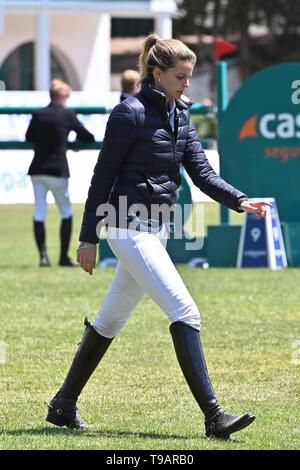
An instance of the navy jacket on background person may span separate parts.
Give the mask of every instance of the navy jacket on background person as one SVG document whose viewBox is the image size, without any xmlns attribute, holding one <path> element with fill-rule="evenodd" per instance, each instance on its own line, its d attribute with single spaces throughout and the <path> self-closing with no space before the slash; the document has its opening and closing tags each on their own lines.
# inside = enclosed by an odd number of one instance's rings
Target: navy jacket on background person
<svg viewBox="0 0 300 470">
<path fill-rule="evenodd" d="M 71 130 L 75 131 L 79 140 L 89 143 L 94 141 L 94 137 L 81 123 L 74 112 L 52 101 L 48 106 L 33 113 L 31 121 L 26 134 L 26 141 L 34 143 L 34 157 L 28 171 L 28 175 L 45 175 L 68 178 L 70 175 L 66 156 L 68 137 Z"/>
<path fill-rule="evenodd" d="M 128 207 L 134 204 L 143 204 L 149 209 L 149 218 L 151 204 L 166 204 L 171 207 L 176 201 L 176 191 L 180 184 L 180 164 L 182 164 L 196 186 L 202 191 L 215 200 L 238 212 L 242 212 L 239 208 L 239 203 L 248 197 L 218 176 L 209 164 L 197 135 L 194 125 L 190 122 L 189 109 L 192 103 L 187 97 L 183 96 L 176 103 L 175 131 L 173 132 L 168 119 L 166 99 L 164 94 L 154 89 L 148 84 L 143 84 L 140 92 L 131 96 L 115 107 L 109 118 L 101 151 L 93 175 L 85 207 L 80 235 L 80 241 L 98 243 L 96 227 L 101 218 L 96 216 L 97 207 L 108 202 L 118 210 L 119 196 L 127 196 Z"/>
</svg>

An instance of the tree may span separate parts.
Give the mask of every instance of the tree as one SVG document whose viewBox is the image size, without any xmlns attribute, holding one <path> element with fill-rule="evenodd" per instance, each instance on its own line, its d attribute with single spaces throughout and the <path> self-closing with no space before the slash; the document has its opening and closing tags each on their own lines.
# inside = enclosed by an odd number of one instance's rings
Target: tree
<svg viewBox="0 0 300 470">
<path fill-rule="evenodd" d="M 200 35 L 209 33 L 213 37 L 236 37 L 239 48 L 240 70 L 242 80 L 246 79 L 253 72 L 274 63 L 289 60 L 300 60 L 300 48 L 294 46 L 299 43 L 300 35 L 300 0 L 182 0 L 178 0 L 179 18 L 175 24 L 175 30 L 177 34 L 195 34 Z M 266 26 L 265 44 L 257 45 L 249 28 L 254 25 Z"/>
</svg>

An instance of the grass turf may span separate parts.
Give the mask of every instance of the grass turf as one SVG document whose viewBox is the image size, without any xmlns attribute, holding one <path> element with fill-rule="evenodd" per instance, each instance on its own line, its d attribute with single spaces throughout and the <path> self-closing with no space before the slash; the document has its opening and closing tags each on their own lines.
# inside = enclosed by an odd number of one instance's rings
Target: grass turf
<svg viewBox="0 0 300 470">
<path fill-rule="evenodd" d="M 202 313 L 202 339 L 212 380 L 222 405 L 230 412 L 237 413 L 252 410 L 258 418 L 249 428 L 235 435 L 234 441 L 226 442 L 205 439 L 202 416 L 182 376 L 175 357 L 168 328 L 168 322 L 163 313 L 148 296 L 143 299 L 120 336 L 116 338 L 104 359 L 84 390 L 79 401 L 80 410 L 87 421 L 94 424 L 94 428 L 85 432 L 76 432 L 53 427 L 44 421 L 46 410 L 44 401 L 50 399 L 61 383 L 83 331 L 82 321 L 85 315 L 94 318 L 112 278 L 114 269 L 98 269 L 91 278 L 78 268 L 70 269 L 57 267 L 59 221 L 56 209 L 50 206 L 47 224 L 48 245 L 53 267 L 40 269 L 37 265 L 37 256 L 31 233 L 32 207 L 21 206 L 0 206 L 0 284 L 1 340 L 7 345 L 6 362 L 0 366 L 0 449 L 104 449 L 108 450 L 141 449 L 155 450 L 184 449 L 300 449 L 299 372 L 299 346 L 294 342 L 300 339 L 299 315 L 300 293 L 300 270 L 292 269 L 275 272 L 269 270 L 197 269 L 178 268 Z M 72 253 L 74 259 L 82 210 L 82 206 L 75 206 L 75 222 Z M 210 224 L 218 218 L 214 205 L 208 205 L 207 218 Z"/>
</svg>

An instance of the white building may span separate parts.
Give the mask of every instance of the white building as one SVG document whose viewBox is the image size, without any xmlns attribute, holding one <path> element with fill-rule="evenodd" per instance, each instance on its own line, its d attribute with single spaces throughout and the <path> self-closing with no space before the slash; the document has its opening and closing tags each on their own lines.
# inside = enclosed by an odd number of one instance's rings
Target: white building
<svg viewBox="0 0 300 470">
<path fill-rule="evenodd" d="M 65 79 L 77 92 L 72 93 L 69 105 L 100 105 L 113 106 L 119 102 L 119 92 L 111 92 L 111 84 L 114 79 L 111 74 L 111 54 L 112 50 L 111 25 L 113 18 L 154 19 L 154 30 L 163 38 L 172 38 L 172 18 L 176 12 L 176 0 L 4 0 L 0 0 L 0 105 L 37 106 L 47 105 L 49 98 L 48 90 L 51 76 Z M 32 150 L 0 150 L 0 162 L 0 204 L 21 203 L 33 203 L 33 194 L 27 172 L 32 156 Z M 70 185 L 71 200 L 75 203 L 84 203 L 92 172 L 99 152 L 97 151 L 67 152 L 71 172 Z M 18 140 L 23 142 L 30 115 L 12 116 L 1 116 L 0 141 Z M 81 119 L 98 140 L 102 140 L 107 116 L 81 116 Z M 195 72 L 197 85 L 193 93 L 196 101 L 202 96 L 206 97 L 206 76 L 199 77 Z M 206 153 L 218 172 L 218 154 L 212 150 Z M 133 47 L 136 55 L 136 41 L 121 40 L 126 51 Z M 199 190 L 193 188 L 194 201 L 203 200 Z M 1 79 L 5 82 L 9 91 L 1 93 Z"/>
<path fill-rule="evenodd" d="M 172 18 L 176 11 L 176 0 L 29 0 L 0 0 L 0 78 L 8 84 L 7 89 L 26 89 L 26 85 L 21 80 L 26 80 L 34 90 L 48 90 L 51 75 L 60 76 L 70 83 L 73 89 L 86 92 L 101 91 L 105 94 L 111 90 L 111 18 L 152 18 L 154 22 L 154 30 L 163 38 L 172 38 Z"/>
</svg>

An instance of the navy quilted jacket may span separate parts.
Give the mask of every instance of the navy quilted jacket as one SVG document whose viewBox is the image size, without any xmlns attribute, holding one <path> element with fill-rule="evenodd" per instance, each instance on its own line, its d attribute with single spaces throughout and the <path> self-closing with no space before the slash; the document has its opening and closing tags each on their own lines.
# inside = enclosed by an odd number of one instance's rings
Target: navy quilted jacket
<svg viewBox="0 0 300 470">
<path fill-rule="evenodd" d="M 208 162 L 189 116 L 190 99 L 183 96 L 176 104 L 175 132 L 172 131 L 168 118 L 165 94 L 153 89 L 149 84 L 144 84 L 140 92 L 131 96 L 115 107 L 110 116 L 108 121 L 102 148 L 96 165 L 89 190 L 84 212 L 80 236 L 80 240 L 95 243 L 99 242 L 95 228 L 102 217 L 96 216 L 97 207 L 108 202 L 118 209 L 119 205 L 119 196 L 127 196 L 127 208 L 134 204 L 144 204 L 149 210 L 152 204 L 166 204 L 170 206 L 176 202 L 176 191 L 180 184 L 180 164 L 182 164 L 196 186 L 212 198 L 230 208 L 239 212 L 239 200 L 246 196 L 218 176 Z"/>
</svg>

